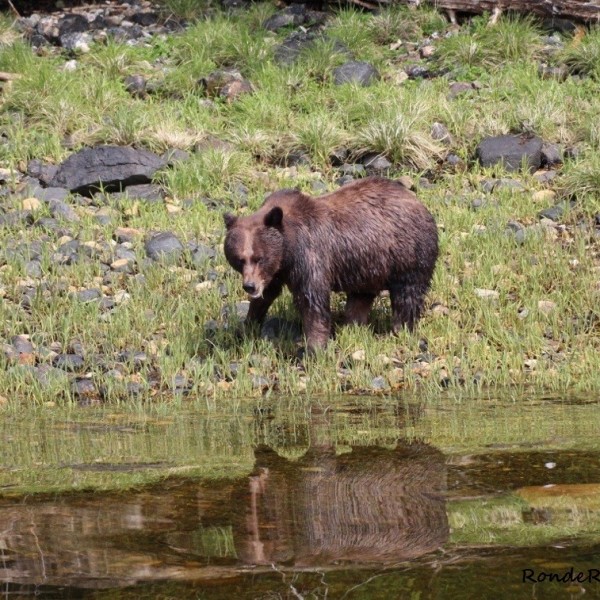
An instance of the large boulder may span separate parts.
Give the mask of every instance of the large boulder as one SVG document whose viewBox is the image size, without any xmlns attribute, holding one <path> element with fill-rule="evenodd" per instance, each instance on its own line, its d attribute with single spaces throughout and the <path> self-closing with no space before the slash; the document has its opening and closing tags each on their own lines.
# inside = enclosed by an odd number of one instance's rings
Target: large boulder
<svg viewBox="0 0 600 600">
<path fill-rule="evenodd" d="M 478 146 L 476 151 L 477 157 L 482 166 L 487 167 L 502 163 L 507 171 L 519 171 L 524 162 L 532 173 L 540 168 L 542 157 L 542 148 L 543 142 L 539 137 L 522 135 L 502 135 L 483 139 Z"/>
<path fill-rule="evenodd" d="M 88 196 L 100 190 L 109 191 L 120 191 L 128 186 L 149 183 L 157 170 L 166 166 L 166 160 L 146 150 L 115 146 L 100 146 L 93 148 L 87 148 L 73 154 L 62 163 L 51 181 L 49 186 L 67 188 L 72 192 Z"/>
</svg>

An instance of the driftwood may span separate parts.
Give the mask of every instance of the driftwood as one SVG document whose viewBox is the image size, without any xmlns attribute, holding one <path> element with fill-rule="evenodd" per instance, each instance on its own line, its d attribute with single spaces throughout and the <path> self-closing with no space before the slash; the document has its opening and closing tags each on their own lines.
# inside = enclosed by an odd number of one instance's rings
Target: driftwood
<svg viewBox="0 0 600 600">
<path fill-rule="evenodd" d="M 512 11 L 524 14 L 533 14 L 548 18 L 558 18 L 589 22 L 600 22 L 600 1 L 578 0 L 423 0 L 401 0 L 401 2 L 413 5 L 424 4 L 430 4 L 442 10 L 446 10 L 451 13 L 467 13 L 480 14 L 486 12 L 496 15 L 503 11 Z M 368 0 L 367 4 L 389 5 L 394 4 L 399 0 Z M 360 5 L 365 4 L 361 0 Z"/>
</svg>

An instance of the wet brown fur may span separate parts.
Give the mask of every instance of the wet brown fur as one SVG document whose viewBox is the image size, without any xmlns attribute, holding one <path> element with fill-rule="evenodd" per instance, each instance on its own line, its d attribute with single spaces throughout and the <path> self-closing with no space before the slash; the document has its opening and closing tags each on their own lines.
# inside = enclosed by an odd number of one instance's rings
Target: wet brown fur
<svg viewBox="0 0 600 600">
<path fill-rule="evenodd" d="M 365 324 L 376 295 L 383 290 L 390 290 L 394 332 L 406 327 L 411 330 L 421 315 L 425 296 L 429 288 L 438 253 L 438 240 L 436 224 L 431 214 L 413 193 L 397 182 L 382 178 L 366 178 L 349 184 L 321 197 L 312 197 L 295 190 L 283 190 L 271 194 L 257 212 L 246 217 L 225 216 L 226 227 L 225 254 L 230 264 L 243 275 L 245 289 L 255 285 L 261 296 L 251 298 L 248 321 L 262 322 L 270 306 L 286 284 L 302 317 L 308 349 L 313 350 L 326 345 L 331 330 L 330 291 L 347 292 L 346 322 Z"/>
</svg>

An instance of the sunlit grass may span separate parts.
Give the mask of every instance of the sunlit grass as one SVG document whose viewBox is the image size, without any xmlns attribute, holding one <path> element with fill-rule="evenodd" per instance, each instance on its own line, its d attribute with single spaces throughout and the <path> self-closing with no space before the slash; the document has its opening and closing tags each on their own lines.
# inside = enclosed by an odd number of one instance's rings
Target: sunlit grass
<svg viewBox="0 0 600 600">
<path fill-rule="evenodd" d="M 28 223 L 4 223 L 0 229 L 0 272 L 2 343 L 24 333 L 44 352 L 55 346 L 65 352 L 77 339 L 85 349 L 85 371 L 109 401 L 129 401 L 128 383 L 140 384 L 143 397 L 168 397 L 179 377 L 208 404 L 220 400 L 278 394 L 301 398 L 341 392 L 391 394 L 410 389 L 434 398 L 447 390 L 466 395 L 501 389 L 594 390 L 600 385 L 598 330 L 598 247 L 600 112 L 593 58 L 598 35 L 594 28 L 581 41 L 565 40 L 565 51 L 552 56 L 580 77 L 549 81 L 538 74 L 544 35 L 530 18 L 503 18 L 493 27 L 477 17 L 450 36 L 443 15 L 430 9 L 390 8 L 373 15 L 352 10 L 338 10 L 293 65 L 281 66 L 272 60 L 274 50 L 290 32 L 267 33 L 261 25 L 278 7 L 268 2 L 227 15 L 211 7 L 181 33 L 134 47 L 111 40 L 78 57 L 75 71 L 64 71 L 65 55 L 39 56 L 4 21 L 0 26 L 0 70 L 20 74 L 0 95 L 0 166 L 23 168 L 32 157 L 56 164 L 76 149 L 101 143 L 139 146 L 160 153 L 177 148 L 188 152 L 190 157 L 156 174 L 168 201 L 151 204 L 128 199 L 108 202 L 114 220 L 101 226 L 89 208 L 67 198 L 81 218 L 76 224 L 57 220 L 63 232 L 47 234 Z M 389 299 L 376 301 L 370 327 L 338 327 L 327 351 L 301 368 L 295 358 L 302 343 L 285 334 L 272 340 L 236 335 L 236 319 L 224 314 L 245 298 L 239 279 L 222 257 L 223 211 L 248 213 L 258 207 L 267 192 L 282 187 L 337 189 L 336 153 L 351 163 L 372 152 L 392 160 L 391 176 L 409 175 L 416 182 L 425 175 L 432 185 L 416 187 L 440 226 L 441 254 L 424 316 L 414 334 L 391 335 Z M 562 146 L 567 157 L 555 181 L 543 185 L 527 174 L 482 169 L 474 162 L 476 144 L 485 136 L 525 131 Z M 139 229 L 131 277 L 107 276 L 97 257 L 62 266 L 53 258 L 64 232 L 84 243 L 113 240 L 117 226 Z M 8 395 L 42 404 L 49 394 L 61 401 L 73 399 L 71 374 L 40 383 L 25 366 L 3 357 L 0 381 Z M 184 243 L 197 242 L 216 248 L 217 258 L 195 266 L 188 251 L 173 265 L 149 264 L 144 252 L 144 236 L 157 231 L 173 231 Z M 255 90 L 233 102 L 207 97 L 198 82 L 217 68 L 236 68 Z M 333 84 L 332 69 L 348 60 L 370 60 L 383 77 L 370 87 Z M 447 76 L 404 82 L 395 77 L 414 56 L 425 35 L 435 48 L 434 58 L 422 63 L 433 69 L 449 69 Z M 19 244 L 43 241 L 42 278 L 27 277 L 28 259 L 14 250 Z M 125 298 L 109 311 L 73 300 L 73 292 L 92 287 L 101 289 L 103 296 Z M 539 211 L 573 198 L 575 204 L 556 227 L 540 227 Z M 525 191 L 482 191 L 484 180 L 499 177 L 517 177 Z M 148 357 L 144 366 L 119 365 L 122 377 L 107 377 L 123 351 L 141 351 Z M 124 78 L 134 73 L 146 77 L 153 88 L 146 98 L 131 97 Z M 300 321 L 286 291 L 269 314 L 295 322 Z M 443 122 L 453 138 L 449 147 L 431 138 L 432 123 Z M 448 92 L 453 80 L 478 80 L 476 88 L 452 98 Z M 444 160 L 449 152 L 464 160 L 465 171 L 453 172 Z M 3 199 L 3 211 L 22 210 L 22 199 L 14 195 Z M 526 229 L 520 241 L 506 227 L 514 220 Z M 549 187 L 559 195 L 535 202 L 532 195 Z M 306 156 L 311 164 L 289 167 L 291 155 Z M 344 297 L 335 293 L 332 305 L 337 316 L 343 311 Z M 51 365 L 52 354 L 42 354 L 36 365 Z M 33 220 L 51 216 L 43 203 Z M 40 288 L 25 302 L 22 293 L 37 284 Z M 496 298 L 481 298 L 481 289 L 498 293 Z M 114 261 L 112 246 L 105 250 L 107 265 Z M 475 211 L 471 203 L 483 200 L 483 206 Z"/>
</svg>

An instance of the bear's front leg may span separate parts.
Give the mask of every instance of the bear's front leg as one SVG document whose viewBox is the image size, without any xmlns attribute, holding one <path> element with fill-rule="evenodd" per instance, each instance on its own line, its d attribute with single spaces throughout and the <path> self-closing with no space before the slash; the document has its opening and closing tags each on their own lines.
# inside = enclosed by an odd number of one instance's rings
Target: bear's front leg
<svg viewBox="0 0 600 600">
<path fill-rule="evenodd" d="M 263 291 L 263 293 L 261 297 L 251 299 L 246 321 L 249 324 L 256 323 L 261 326 L 271 305 L 280 294 L 283 286 L 281 282 L 277 281 L 272 281 Z"/>
<path fill-rule="evenodd" d="M 316 301 L 308 302 L 306 298 L 296 299 L 296 303 L 302 317 L 304 334 L 306 339 L 308 353 L 314 354 L 316 350 L 325 348 L 328 342 L 331 332 L 331 323 L 330 300 L 329 295 Z"/>
</svg>

